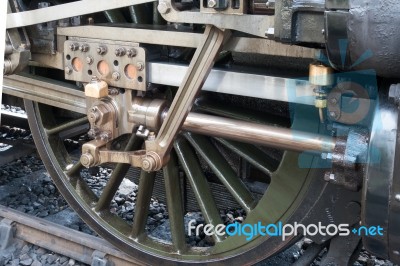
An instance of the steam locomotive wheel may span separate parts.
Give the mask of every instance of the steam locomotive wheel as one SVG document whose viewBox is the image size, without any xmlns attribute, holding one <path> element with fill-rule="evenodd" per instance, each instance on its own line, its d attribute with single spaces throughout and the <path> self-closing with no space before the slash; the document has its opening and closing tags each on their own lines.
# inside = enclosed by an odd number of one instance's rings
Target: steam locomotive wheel
<svg viewBox="0 0 400 266">
<path fill-rule="evenodd" d="M 134 217 L 131 224 L 110 212 L 110 204 L 130 166 L 121 164 L 116 165 L 107 184 L 99 197 L 95 195 L 83 178 L 84 168 L 74 156 L 67 151 L 62 138 L 62 133 L 84 123 L 82 115 L 72 115 L 67 111 L 25 100 L 31 130 L 41 158 L 59 190 L 70 205 L 90 227 L 105 239 L 123 251 L 146 264 L 165 263 L 175 264 L 188 263 L 231 263 L 235 265 L 252 264 L 271 256 L 294 243 L 299 238 L 292 236 L 283 241 L 278 237 L 256 236 L 248 242 L 243 234 L 224 238 L 214 237 L 214 244 L 209 247 L 192 247 L 185 240 L 184 218 L 185 212 L 182 206 L 179 169 L 183 169 L 194 193 L 201 211 L 207 223 L 216 225 L 222 222 L 215 200 L 210 192 L 209 183 L 203 172 L 205 163 L 217 175 L 224 175 L 227 181 L 226 187 L 246 212 L 244 223 L 253 224 L 260 222 L 265 225 L 281 221 L 284 224 L 302 220 L 321 194 L 314 191 L 323 191 L 326 186 L 321 177 L 322 170 L 313 167 L 321 158 L 302 154 L 303 158 L 301 168 L 299 164 L 299 153 L 285 151 L 278 168 L 264 181 L 269 185 L 259 200 L 254 200 L 244 182 L 237 176 L 232 176 L 230 167 L 212 141 L 211 137 L 196 135 L 189 132 L 182 134 L 175 142 L 170 162 L 163 169 L 163 173 L 172 240 L 172 243 L 149 236 L 146 230 L 147 215 L 157 173 L 141 172 Z M 254 166 L 268 172 L 268 156 L 255 161 L 261 154 L 255 154 L 256 147 L 248 144 L 218 140 L 223 143 L 231 143 L 227 147 Z M 319 131 L 318 123 L 308 123 L 304 116 L 295 119 L 292 125 L 297 125 L 296 129 L 301 129 Z M 126 145 L 126 150 L 140 149 L 141 141 L 133 134 Z M 307 112 L 308 119 L 313 116 L 318 121 L 318 114 Z M 220 115 L 228 115 L 221 107 Z M 68 113 L 69 121 L 65 119 L 64 113 Z"/>
</svg>

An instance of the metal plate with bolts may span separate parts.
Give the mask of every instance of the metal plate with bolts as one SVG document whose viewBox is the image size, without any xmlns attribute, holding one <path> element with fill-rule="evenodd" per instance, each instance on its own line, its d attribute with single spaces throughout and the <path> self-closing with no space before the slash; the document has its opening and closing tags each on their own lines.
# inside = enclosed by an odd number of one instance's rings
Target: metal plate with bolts
<svg viewBox="0 0 400 266">
<path fill-rule="evenodd" d="M 146 51 L 136 43 L 126 42 L 113 43 L 113 44 L 90 39 L 73 39 L 65 42 L 64 45 L 65 58 L 64 62 L 65 72 L 65 79 L 83 82 L 89 82 L 94 75 L 100 79 L 105 81 L 111 86 L 144 91 L 146 90 Z"/>
</svg>

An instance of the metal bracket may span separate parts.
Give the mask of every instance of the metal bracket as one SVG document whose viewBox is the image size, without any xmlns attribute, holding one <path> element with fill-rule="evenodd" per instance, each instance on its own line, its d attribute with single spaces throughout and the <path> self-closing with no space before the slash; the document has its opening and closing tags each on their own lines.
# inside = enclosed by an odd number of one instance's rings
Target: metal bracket
<svg viewBox="0 0 400 266">
<path fill-rule="evenodd" d="M 361 166 L 366 164 L 367 160 L 369 133 L 367 129 L 356 128 L 358 129 L 352 129 L 348 132 L 347 136 L 337 137 L 337 140 L 335 148 L 332 154 L 332 172 L 325 172 L 325 181 L 345 187 L 345 188 L 353 191 L 357 191 L 361 188 L 364 174 L 365 174 L 365 169 Z"/>
<path fill-rule="evenodd" d="M 9 220 L 4 218 L 0 223 L 0 249 L 3 250 L 9 247 L 12 243 L 14 239 L 15 229 L 14 225 L 14 221 Z"/>
<path fill-rule="evenodd" d="M 161 14 L 163 18 L 169 22 L 203 24 L 213 25 L 219 28 L 236 30 L 260 37 L 266 38 L 266 31 L 270 28 L 274 28 L 274 16 L 254 15 L 242 14 L 244 15 L 237 15 L 218 13 L 204 13 L 196 11 L 179 11 L 175 6 L 172 0 L 161 0 L 158 6 L 158 10 Z M 257 28 L 253 26 L 257 24 Z"/>
<path fill-rule="evenodd" d="M 92 261 L 91 266 L 113 266 L 113 263 L 111 262 L 106 258 L 107 254 L 96 250 L 92 253 Z"/>
</svg>

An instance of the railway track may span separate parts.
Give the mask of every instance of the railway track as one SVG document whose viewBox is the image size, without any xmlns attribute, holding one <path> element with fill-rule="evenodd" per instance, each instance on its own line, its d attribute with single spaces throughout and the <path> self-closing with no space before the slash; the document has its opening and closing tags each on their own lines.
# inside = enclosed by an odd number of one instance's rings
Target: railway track
<svg viewBox="0 0 400 266">
<path fill-rule="evenodd" d="M 76 260 L 86 264 L 98 266 L 113 265 L 144 265 L 118 250 L 106 241 L 100 238 L 71 229 L 40 218 L 31 216 L 4 206 L 0 206 L 0 247 L 4 249 L 11 245 L 17 240 L 21 240 L 41 247 Z"/>
</svg>

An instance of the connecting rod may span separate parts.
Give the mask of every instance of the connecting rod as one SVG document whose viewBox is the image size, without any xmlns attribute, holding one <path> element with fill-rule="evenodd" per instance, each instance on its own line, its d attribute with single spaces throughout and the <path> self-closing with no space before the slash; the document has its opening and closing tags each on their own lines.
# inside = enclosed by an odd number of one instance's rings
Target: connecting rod
<svg viewBox="0 0 400 266">
<path fill-rule="evenodd" d="M 213 26 L 208 25 L 205 30 L 204 35 L 204 39 L 196 50 L 183 81 L 179 88 L 168 113 L 159 131 L 155 140 L 150 140 L 146 141 L 146 151 L 147 159 L 142 160 L 142 170 L 151 171 L 159 170 L 168 161 L 168 157 L 174 141 L 182 126 L 190 110 L 197 95 L 201 89 L 210 71 L 214 64 L 215 59 L 223 45 L 224 41 L 229 33 L 221 30 Z"/>
<path fill-rule="evenodd" d="M 181 129 L 185 131 L 216 137 L 220 137 L 233 140 L 265 146 L 294 151 L 316 153 L 333 153 L 337 142 L 333 137 L 285 128 L 259 124 L 232 119 L 197 113 L 189 113 L 184 122 Z M 155 158 L 156 154 L 150 154 L 144 150 L 128 152 L 113 151 L 102 148 L 106 146 L 106 141 L 94 140 L 83 145 L 83 154 L 81 158 L 81 162 L 84 166 L 89 167 L 107 162 L 118 163 L 126 163 L 138 167 L 142 166 L 147 167 L 149 157 Z"/>
<path fill-rule="evenodd" d="M 196 113 L 190 113 L 187 117 L 182 128 L 183 130 L 210 136 L 218 137 L 266 146 L 287 150 L 306 152 L 322 153 L 324 152 L 329 153 L 333 151 L 337 141 L 332 137 L 285 128 L 259 124 L 232 119 Z"/>
</svg>

